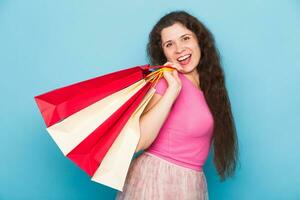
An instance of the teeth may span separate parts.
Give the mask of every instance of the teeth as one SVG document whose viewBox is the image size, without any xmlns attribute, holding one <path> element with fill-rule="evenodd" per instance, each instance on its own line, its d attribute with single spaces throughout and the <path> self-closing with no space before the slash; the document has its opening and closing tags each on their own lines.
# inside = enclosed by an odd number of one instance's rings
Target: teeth
<svg viewBox="0 0 300 200">
<path fill-rule="evenodd" d="M 177 59 L 179 61 L 181 61 L 189 57 L 190 57 L 191 54 L 187 54 L 189 55 L 186 55 Z"/>
</svg>

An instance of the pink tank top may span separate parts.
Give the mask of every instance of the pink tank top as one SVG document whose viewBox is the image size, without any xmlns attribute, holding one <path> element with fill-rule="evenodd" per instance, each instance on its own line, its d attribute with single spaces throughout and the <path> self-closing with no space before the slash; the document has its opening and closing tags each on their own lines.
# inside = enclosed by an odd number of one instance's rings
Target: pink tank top
<svg viewBox="0 0 300 200">
<path fill-rule="evenodd" d="M 156 155 L 161 158 L 178 165 L 196 170 L 201 171 L 209 153 L 213 131 L 214 123 L 213 117 L 207 104 L 204 95 L 201 90 L 196 87 L 187 77 L 181 73 L 177 73 L 182 81 L 182 88 L 179 95 L 175 101 L 167 118 L 159 132 L 157 137 L 151 145 L 145 152 Z M 157 94 L 163 95 L 168 87 L 167 81 L 162 77 L 155 87 Z"/>
</svg>

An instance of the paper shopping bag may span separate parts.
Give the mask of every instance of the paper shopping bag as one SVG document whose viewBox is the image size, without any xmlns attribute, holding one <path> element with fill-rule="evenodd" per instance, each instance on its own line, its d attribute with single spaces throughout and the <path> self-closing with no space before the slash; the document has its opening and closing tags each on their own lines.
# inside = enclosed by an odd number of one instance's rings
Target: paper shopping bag
<svg viewBox="0 0 300 200">
<path fill-rule="evenodd" d="M 153 87 L 148 92 L 139 106 L 130 118 L 113 144 L 105 156 L 100 165 L 95 173 L 92 178 L 93 181 L 100 183 L 118 190 L 122 192 L 126 178 L 129 167 L 136 148 L 140 138 L 140 129 L 139 122 L 140 116 L 154 94 L 155 90 Z"/>
<path fill-rule="evenodd" d="M 87 80 L 76 83 L 71 85 L 56 89 L 51 91 L 34 97 L 37 104 L 40 110 L 46 125 L 48 127 L 60 121 L 84 108 L 102 99 L 103 98 L 123 89 L 135 83 L 144 78 L 145 74 L 149 67 L 145 66 L 138 66 L 122 70 Z"/>
</svg>

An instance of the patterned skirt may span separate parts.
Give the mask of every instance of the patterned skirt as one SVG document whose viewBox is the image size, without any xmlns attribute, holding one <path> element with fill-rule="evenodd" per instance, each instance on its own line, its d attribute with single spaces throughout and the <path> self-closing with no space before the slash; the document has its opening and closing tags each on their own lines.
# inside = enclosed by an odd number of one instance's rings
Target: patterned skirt
<svg viewBox="0 0 300 200">
<path fill-rule="evenodd" d="M 132 160 L 126 179 L 123 192 L 117 192 L 116 200 L 208 200 L 208 189 L 205 175 L 203 171 L 198 171 L 177 165 L 156 156 L 147 152 L 143 152 L 140 156 Z"/>
</svg>

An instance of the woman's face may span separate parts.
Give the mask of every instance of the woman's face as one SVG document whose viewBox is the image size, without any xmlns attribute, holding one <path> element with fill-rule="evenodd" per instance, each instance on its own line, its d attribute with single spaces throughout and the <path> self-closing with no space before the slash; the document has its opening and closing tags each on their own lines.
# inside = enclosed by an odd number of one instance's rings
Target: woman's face
<svg viewBox="0 0 300 200">
<path fill-rule="evenodd" d="M 161 32 L 162 48 L 168 62 L 171 62 L 180 64 L 184 70 L 183 73 L 189 73 L 195 70 L 200 60 L 201 52 L 196 35 L 180 23 L 176 23 L 171 26 L 164 28 Z"/>
</svg>

